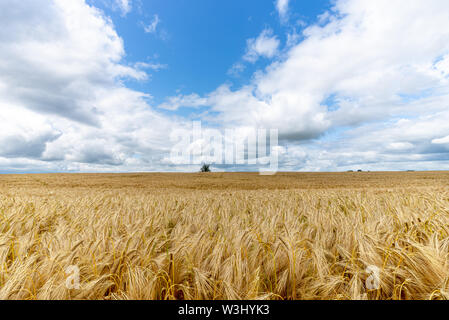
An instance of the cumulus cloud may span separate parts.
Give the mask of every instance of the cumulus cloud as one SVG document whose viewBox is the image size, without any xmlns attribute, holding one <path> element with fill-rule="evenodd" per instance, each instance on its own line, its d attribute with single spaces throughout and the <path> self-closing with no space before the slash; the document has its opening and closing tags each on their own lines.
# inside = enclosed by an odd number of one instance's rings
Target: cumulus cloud
<svg viewBox="0 0 449 320">
<path fill-rule="evenodd" d="M 3 14 L 15 22 L 10 24 L 4 20 L 1 37 L 0 66 L 0 98 L 5 103 L 16 103 L 36 112 L 56 115 L 92 125 L 98 125 L 100 110 L 91 102 L 96 96 L 95 88 L 113 86 L 118 78 L 146 79 L 146 74 L 136 69 L 128 67 L 119 63 L 124 54 L 123 41 L 116 33 L 110 21 L 104 17 L 100 11 L 77 0 L 68 2 L 60 1 L 51 2 L 37 0 L 28 6 L 27 1 L 22 1 L 19 9 L 10 1 L 3 1 L 0 5 Z M 25 19 L 28 14 L 35 20 L 30 23 Z M 14 39 L 9 39 L 9 34 L 17 35 Z"/>
<path fill-rule="evenodd" d="M 124 79 L 143 81 L 148 78 L 147 70 L 160 70 L 165 66 L 146 62 L 124 63 L 124 41 L 118 36 L 112 23 L 101 11 L 81 0 L 25 0 L 21 1 L 5 0 L 0 2 L 0 119 L 3 125 L 0 134 L 0 166 L 2 171 L 149 171 L 175 169 L 165 160 L 170 151 L 169 133 L 175 128 L 188 128 L 186 121 L 179 116 L 167 117 L 167 110 L 176 110 L 182 107 L 207 108 L 207 114 L 202 118 L 218 128 L 275 128 L 286 151 L 281 155 L 280 167 L 286 170 L 341 170 L 361 168 L 365 170 L 449 168 L 449 3 L 445 0 L 416 1 L 382 0 L 337 0 L 332 10 L 321 15 L 318 23 L 307 28 L 284 48 L 280 48 L 280 41 L 270 29 L 266 29 L 256 38 L 248 40 L 245 60 L 252 63 L 262 57 L 276 60 L 263 70 L 258 70 L 247 84 L 237 88 L 227 83 L 204 95 L 195 93 L 170 97 L 156 109 L 149 105 L 150 94 L 126 88 Z M 159 19 L 156 15 L 148 30 L 157 30 Z"/>
<path fill-rule="evenodd" d="M 260 58 L 258 57 L 272 58 L 277 54 L 280 42 L 274 34 L 273 36 L 273 31 L 270 29 L 266 29 L 256 38 L 252 38 L 247 41 L 247 48 L 246 53 L 243 58 L 243 59 L 252 63 L 256 62 Z"/>
<path fill-rule="evenodd" d="M 431 141 L 448 135 L 449 127 L 441 120 L 449 117 L 448 105 L 449 80 L 447 71 L 449 47 L 449 2 L 442 0 L 433 0 L 428 2 L 412 1 L 405 6 L 403 1 L 379 1 L 339 0 L 331 10 L 322 14 L 319 22 L 304 29 L 302 41 L 288 47 L 282 58 L 263 70 L 256 72 L 251 83 L 233 91 L 229 85 L 223 85 L 203 97 L 202 106 L 210 105 L 212 110 L 218 113 L 217 121 L 228 126 L 242 126 L 246 125 L 280 129 L 280 139 L 293 147 L 298 144 L 309 150 L 309 156 L 317 169 L 343 168 L 355 158 L 361 163 L 382 163 L 379 168 L 403 161 L 426 167 L 426 163 L 448 160 L 448 150 L 442 147 L 438 148 Z M 270 32 L 264 31 L 261 36 L 248 42 L 247 61 L 255 61 L 260 56 L 273 56 L 279 47 L 276 41 L 266 42 L 274 37 Z M 313 169 L 309 166 L 302 166 L 296 161 L 297 168 Z"/>
<path fill-rule="evenodd" d="M 154 168 L 153 157 L 162 157 L 162 152 L 167 152 L 167 133 L 177 121 L 158 114 L 146 103 L 150 95 L 129 89 L 123 85 L 123 80 L 130 78 L 140 81 L 148 78 L 144 69 L 161 69 L 162 65 L 139 63 L 132 67 L 122 61 L 125 54 L 123 41 L 117 34 L 112 23 L 100 10 L 88 5 L 82 0 L 28 0 L 20 1 L 4 0 L 0 4 L 0 115 L 2 126 L 0 133 L 0 160 L 3 169 L 13 172 L 21 170 L 68 171 L 72 170 L 98 171 Z"/>
</svg>

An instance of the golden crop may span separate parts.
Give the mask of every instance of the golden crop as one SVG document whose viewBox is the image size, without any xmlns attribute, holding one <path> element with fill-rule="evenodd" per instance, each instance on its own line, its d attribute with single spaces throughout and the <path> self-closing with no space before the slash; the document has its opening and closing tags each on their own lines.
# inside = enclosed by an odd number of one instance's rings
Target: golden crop
<svg viewBox="0 0 449 320">
<path fill-rule="evenodd" d="M 274 176 L 241 173 L 169 174 L 0 175 L 0 299 L 444 299 L 449 298 L 449 172 L 405 173 L 280 173 Z M 80 271 L 80 289 L 69 289 L 66 284 L 68 266 L 77 266 Z M 366 285 L 369 265 L 380 269 L 380 288 L 371 290 Z"/>
</svg>

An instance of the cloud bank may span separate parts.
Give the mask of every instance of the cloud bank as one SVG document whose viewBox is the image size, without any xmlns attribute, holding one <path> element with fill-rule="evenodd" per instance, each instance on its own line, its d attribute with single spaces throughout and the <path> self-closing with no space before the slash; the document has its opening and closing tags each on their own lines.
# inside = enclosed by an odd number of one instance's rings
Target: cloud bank
<svg viewBox="0 0 449 320">
<path fill-rule="evenodd" d="M 26 0 L 18 2 L 7 0 L 0 3 L 2 27 L 0 33 L 0 118 L 3 124 L 0 134 L 0 166 L 3 171 L 99 171 L 162 170 L 157 161 L 167 149 L 166 133 L 173 126 L 177 126 L 177 119 L 169 119 L 154 111 L 147 103 L 149 95 L 129 89 L 123 83 L 124 79 L 145 80 L 148 75 L 138 66 L 132 67 L 122 63 L 125 54 L 123 41 L 117 34 L 112 23 L 102 12 L 80 0 L 64 1 Z"/>
<path fill-rule="evenodd" d="M 304 40 L 279 54 L 269 54 L 276 59 L 269 67 L 255 74 L 251 83 L 235 91 L 225 84 L 201 99 L 204 106 L 211 106 L 212 111 L 218 113 L 217 122 L 227 126 L 255 126 L 269 128 L 279 128 L 281 137 L 293 155 L 298 148 L 307 155 L 307 160 L 293 157 L 288 162 L 289 169 L 326 170 L 345 169 L 356 164 L 374 169 L 396 169 L 409 166 L 428 168 L 431 164 L 437 168 L 448 168 L 447 147 L 435 145 L 440 141 L 443 146 L 449 130 L 447 120 L 449 116 L 448 75 L 449 49 L 449 2 L 434 0 L 424 3 L 420 1 L 411 1 L 404 5 L 404 1 L 363 1 L 341 0 L 329 11 L 322 14 L 317 24 L 310 26 L 303 31 Z M 263 52 L 275 52 L 261 50 L 257 40 L 251 39 L 248 54 L 254 60 Z M 267 35 L 262 35 L 257 39 L 265 39 Z M 198 104 L 199 100 L 190 104 Z"/>
<path fill-rule="evenodd" d="M 368 170 L 449 169 L 449 2 L 445 0 L 418 1 L 382 0 L 340 0 L 314 24 L 303 30 L 301 41 L 284 47 L 278 37 L 268 28 L 257 37 L 248 40 L 244 60 L 252 64 L 261 58 L 271 60 L 270 66 L 256 72 L 247 84 L 237 89 L 227 82 L 206 95 L 194 93 L 170 97 L 159 108 L 149 105 L 150 94 L 136 91 L 126 87 L 124 79 L 143 81 L 149 77 L 141 64 L 126 64 L 124 46 L 111 21 L 104 13 L 80 0 L 27 0 L 21 1 L 5 0 L 0 3 L 0 117 L 3 124 L 0 134 L 0 168 L 5 171 L 157 171 L 178 169 L 163 161 L 170 151 L 169 133 L 175 128 L 188 128 L 189 122 L 174 112 L 183 107 L 206 108 L 202 119 L 219 128 L 275 128 L 280 130 L 280 140 L 286 150 L 280 160 L 281 170 L 342 170 L 362 168 Z M 288 1 L 277 1 L 276 6 L 280 15 L 287 14 Z M 162 110 L 174 110 L 171 116 Z"/>
</svg>

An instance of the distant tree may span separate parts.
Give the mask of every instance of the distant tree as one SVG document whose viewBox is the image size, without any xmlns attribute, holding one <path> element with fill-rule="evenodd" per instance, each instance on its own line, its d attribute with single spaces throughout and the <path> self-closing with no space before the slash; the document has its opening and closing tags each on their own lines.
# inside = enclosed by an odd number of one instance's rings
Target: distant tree
<svg viewBox="0 0 449 320">
<path fill-rule="evenodd" d="M 201 168 L 200 172 L 211 172 L 210 167 L 210 165 L 208 164 L 203 164 L 203 166 Z"/>
<path fill-rule="evenodd" d="M 363 170 L 359 169 L 358 172 L 363 172 Z"/>
</svg>

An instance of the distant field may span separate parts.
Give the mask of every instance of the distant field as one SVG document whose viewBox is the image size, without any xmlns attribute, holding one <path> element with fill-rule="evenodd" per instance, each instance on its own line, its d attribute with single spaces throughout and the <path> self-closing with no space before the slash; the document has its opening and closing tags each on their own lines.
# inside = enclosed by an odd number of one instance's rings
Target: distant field
<svg viewBox="0 0 449 320">
<path fill-rule="evenodd" d="M 356 172 L 352 173 L 282 173 L 272 176 L 244 173 L 165 174 L 106 174 L 0 175 L 0 299 L 445 299 L 449 298 L 449 172 L 420 172 L 382 173 Z M 67 288 L 67 269 L 70 265 L 80 269 L 80 288 Z M 370 289 L 370 272 L 374 266 L 380 271 L 378 289 Z"/>
</svg>

